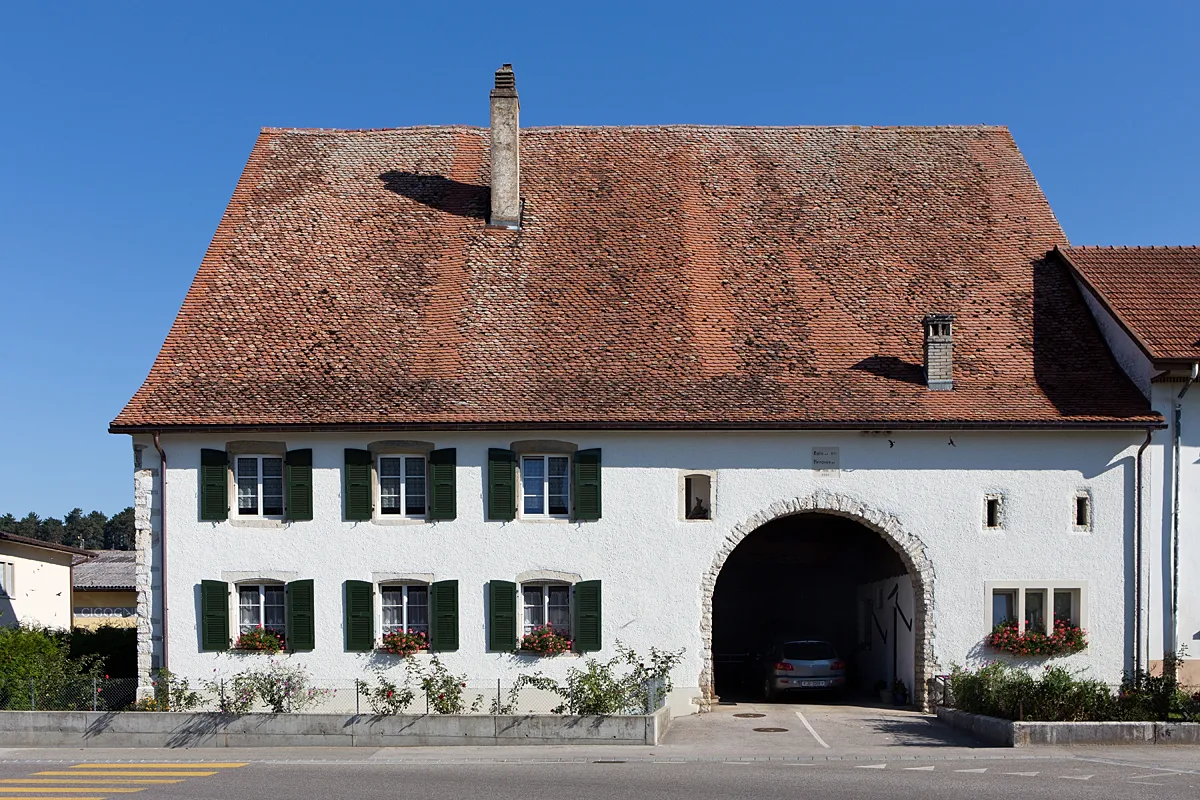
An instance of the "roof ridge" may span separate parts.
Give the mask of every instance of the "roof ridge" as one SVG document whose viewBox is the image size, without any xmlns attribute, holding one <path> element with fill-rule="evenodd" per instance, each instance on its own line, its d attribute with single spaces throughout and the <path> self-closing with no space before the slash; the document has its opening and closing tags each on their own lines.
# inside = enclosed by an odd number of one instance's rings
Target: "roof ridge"
<svg viewBox="0 0 1200 800">
<path fill-rule="evenodd" d="M 563 125 L 525 126 L 521 128 L 522 132 L 637 130 L 651 131 L 672 130 L 806 130 L 911 131 L 916 132 L 939 131 L 1008 131 L 1008 126 L 987 124 L 905 125 L 874 125 L 852 124 L 810 125 L 742 125 L 687 123 L 665 124 L 599 125 Z M 355 129 L 324 127 L 264 126 L 260 131 L 271 133 L 324 133 L 329 134 L 380 133 L 410 131 L 433 131 L 442 130 L 487 132 L 489 127 L 464 124 L 441 124 Z"/>
<path fill-rule="evenodd" d="M 1191 245 L 1073 245 L 1066 248 L 1068 250 L 1113 251 L 1130 251 L 1134 252 L 1147 250 L 1154 251 L 1196 250 L 1200 249 L 1200 245 Z"/>
</svg>

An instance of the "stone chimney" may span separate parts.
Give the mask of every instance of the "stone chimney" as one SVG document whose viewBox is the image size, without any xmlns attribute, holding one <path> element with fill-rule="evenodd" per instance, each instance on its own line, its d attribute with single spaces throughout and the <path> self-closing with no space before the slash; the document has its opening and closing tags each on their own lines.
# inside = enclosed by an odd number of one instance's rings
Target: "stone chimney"
<svg viewBox="0 0 1200 800">
<path fill-rule="evenodd" d="M 511 64 L 504 64 L 495 74 L 495 83 L 490 95 L 491 157 L 491 211 L 489 226 L 516 230 L 520 228 L 521 216 L 519 146 L 519 102 L 515 84 L 515 77 Z"/>
<path fill-rule="evenodd" d="M 924 319 L 924 351 L 925 373 L 928 389 L 936 391 L 947 391 L 953 389 L 953 342 L 952 338 L 954 314 L 929 314 Z"/>
</svg>

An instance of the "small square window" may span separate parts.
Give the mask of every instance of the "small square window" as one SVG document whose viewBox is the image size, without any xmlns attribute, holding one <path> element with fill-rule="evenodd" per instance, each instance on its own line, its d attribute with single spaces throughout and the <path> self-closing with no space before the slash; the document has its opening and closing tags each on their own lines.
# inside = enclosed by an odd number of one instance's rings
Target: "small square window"
<svg viewBox="0 0 1200 800">
<path fill-rule="evenodd" d="M 1092 524 L 1092 516 L 1091 499 L 1089 495 L 1080 493 L 1075 497 L 1074 516 L 1074 526 L 1079 529 L 1090 529 Z"/>
<path fill-rule="evenodd" d="M 711 476 L 706 474 L 689 474 L 684 477 L 684 498 L 685 520 L 710 520 L 712 516 L 712 494 L 711 489 L 712 483 Z"/>
</svg>

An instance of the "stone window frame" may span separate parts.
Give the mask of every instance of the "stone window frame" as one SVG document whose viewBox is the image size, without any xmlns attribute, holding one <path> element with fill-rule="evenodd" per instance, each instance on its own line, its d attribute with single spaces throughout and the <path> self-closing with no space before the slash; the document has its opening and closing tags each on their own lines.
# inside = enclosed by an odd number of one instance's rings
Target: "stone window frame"
<svg viewBox="0 0 1200 800">
<path fill-rule="evenodd" d="M 990 631 L 994 628 L 993 619 L 993 597 L 998 591 L 1016 591 L 1016 612 L 1019 632 L 1025 633 L 1025 598 L 1027 592 L 1044 591 L 1046 596 L 1044 625 L 1047 631 L 1053 630 L 1054 616 L 1054 597 L 1056 592 L 1072 592 L 1073 615 L 1076 620 L 1074 624 L 1082 629 L 1088 629 L 1089 599 L 1088 582 L 1081 580 L 1055 580 L 1051 581 L 1025 580 L 1016 581 L 985 581 L 985 609 L 984 630 Z"/>
<path fill-rule="evenodd" d="M 232 583 L 230 595 L 231 617 L 230 633 L 235 644 L 243 632 L 241 620 L 241 588 L 254 586 L 259 587 L 259 616 L 261 621 L 265 616 L 265 606 L 264 587 L 280 587 L 283 600 L 283 618 L 282 633 L 286 641 L 289 634 L 287 627 L 287 604 L 286 581 L 266 578 L 249 578 Z"/>
<path fill-rule="evenodd" d="M 1004 493 L 998 492 L 990 492 L 983 495 L 983 501 L 981 524 L 982 530 L 986 533 L 998 533 L 1006 530 L 1006 499 Z M 992 502 L 996 502 L 996 525 L 989 525 L 989 510 Z"/>
<path fill-rule="evenodd" d="M 236 440 L 226 442 L 224 446 L 227 463 L 226 468 L 227 502 L 229 510 L 226 522 L 236 527 L 281 529 L 286 527 L 288 523 L 286 517 L 286 462 L 287 444 L 283 441 Z M 267 457 L 284 459 L 284 506 L 282 515 L 240 515 L 238 511 L 237 460 L 238 456 L 245 457 Z M 259 479 L 261 485 L 261 473 Z"/>
<path fill-rule="evenodd" d="M 709 523 L 715 520 L 717 501 L 717 470 L 691 469 L 689 470 L 679 470 L 677 474 L 677 516 L 680 521 L 691 523 Z M 701 476 L 709 478 L 708 511 L 710 515 L 706 518 L 689 518 L 687 506 L 688 499 L 686 491 L 687 479 L 696 476 Z"/>
<path fill-rule="evenodd" d="M 369 524 L 384 526 L 429 525 L 430 490 L 429 465 L 431 452 L 438 448 L 434 442 L 411 440 L 381 440 L 368 443 L 365 448 L 371 453 L 371 468 L 372 516 Z M 426 510 L 422 516 L 397 515 L 382 515 L 381 489 L 379 473 L 379 459 L 385 456 L 422 456 L 425 460 L 426 484 Z"/>
<path fill-rule="evenodd" d="M 518 440 L 510 443 L 509 448 L 514 454 L 515 458 L 516 519 L 524 522 L 557 524 L 572 522 L 574 517 L 574 503 L 573 482 L 574 456 L 580 447 L 575 443 L 558 440 Z M 524 485 L 522 471 L 524 458 L 539 456 L 567 456 L 567 513 L 562 515 L 543 514 L 539 515 L 525 514 L 524 509 Z"/>
<path fill-rule="evenodd" d="M 1072 531 L 1076 533 L 1090 533 L 1094 531 L 1095 515 L 1095 504 L 1090 490 L 1082 489 L 1074 492 L 1071 510 Z M 1085 501 L 1086 523 L 1081 525 L 1078 520 L 1079 504 L 1081 500 Z"/>
<path fill-rule="evenodd" d="M 529 570 L 517 575 L 515 581 L 517 588 L 520 617 L 520 629 L 519 640 L 525 636 L 525 595 L 524 591 L 526 586 L 566 586 L 568 590 L 568 609 L 566 638 L 574 639 L 574 617 L 575 603 L 574 586 L 583 580 L 581 574 L 555 570 Z M 544 592 L 543 601 L 543 617 L 548 620 L 548 593 Z"/>
<path fill-rule="evenodd" d="M 419 587 L 425 590 L 425 605 L 426 611 L 425 634 L 427 641 L 431 635 L 432 623 L 432 608 L 430 588 L 431 582 L 415 580 L 386 580 L 373 584 L 377 597 L 375 604 L 378 608 L 377 621 L 375 634 L 377 641 L 382 641 L 382 637 L 386 634 L 384 616 L 384 591 L 401 589 L 403 594 L 401 630 L 407 631 L 409 627 L 408 614 L 408 600 L 409 590 L 413 587 Z"/>
</svg>

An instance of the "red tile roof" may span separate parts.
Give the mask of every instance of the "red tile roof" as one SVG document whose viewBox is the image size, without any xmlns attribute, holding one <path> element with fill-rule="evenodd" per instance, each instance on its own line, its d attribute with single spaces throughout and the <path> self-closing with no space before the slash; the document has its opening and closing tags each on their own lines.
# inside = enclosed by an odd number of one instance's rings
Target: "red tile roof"
<svg viewBox="0 0 1200 800">
<path fill-rule="evenodd" d="M 485 230 L 489 196 L 488 131 L 464 126 L 372 131 L 264 129 L 174 325 L 145 383 L 112 424 L 113 432 L 209 426 L 536 427 L 785 427 L 1119 425 L 1159 420 L 1110 356 L 1064 265 L 1044 256 L 1066 239 L 1008 131 L 1004 128 L 664 127 L 524 129 L 521 144 L 523 231 Z M 929 312 L 955 313 L 955 391 L 933 393 L 922 384 L 922 317 Z"/>
<path fill-rule="evenodd" d="M 1070 247 L 1059 250 L 1069 264 L 1131 335 L 1152 361 L 1200 361 L 1200 247 Z"/>
</svg>

